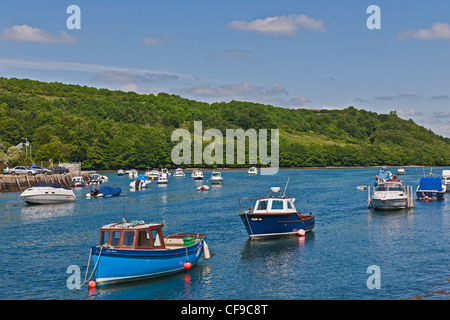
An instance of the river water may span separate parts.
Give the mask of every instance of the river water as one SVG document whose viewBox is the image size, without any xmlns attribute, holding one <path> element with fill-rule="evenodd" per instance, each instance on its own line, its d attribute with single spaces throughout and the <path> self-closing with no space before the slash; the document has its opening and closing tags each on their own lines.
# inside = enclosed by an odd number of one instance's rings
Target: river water
<svg viewBox="0 0 450 320">
<path fill-rule="evenodd" d="M 183 300 L 211 299 L 216 300 L 241 300 L 364 299 L 408 299 L 416 297 L 439 300 L 446 299 L 449 290 L 450 216 L 450 192 L 443 201 L 414 201 L 414 209 L 380 212 L 367 208 L 367 191 L 356 190 L 357 185 L 372 185 L 378 169 L 283 169 L 273 176 L 248 176 L 246 171 L 232 170 L 223 171 L 224 183 L 204 193 L 195 189 L 201 183 L 191 180 L 189 170 L 184 179 L 170 177 L 169 186 L 158 186 L 155 182 L 146 190 L 129 192 L 129 176 L 118 176 L 114 173 L 105 173 L 109 178 L 108 186 L 120 186 L 125 193 L 125 198 L 86 199 L 87 188 L 74 189 L 78 201 L 69 204 L 32 206 L 17 201 L 20 193 L 0 193 L 0 248 L 1 274 L 0 293 L 1 299 L 110 300 L 146 299 Z M 124 201 L 126 221 L 143 220 L 150 222 L 163 222 L 165 235 L 177 232 L 199 232 L 207 235 L 209 247 L 214 254 L 209 260 L 202 259 L 189 271 L 157 279 L 88 290 L 87 284 L 74 293 L 67 287 L 67 280 L 73 273 L 68 271 L 69 266 L 79 266 L 83 282 L 91 245 L 97 244 L 99 227 L 109 223 L 121 221 Z M 238 198 L 267 195 L 273 186 L 284 187 L 290 177 L 286 194 L 295 197 L 297 210 L 316 215 L 316 227 L 304 237 L 295 237 L 250 241 L 240 218 Z M 415 189 L 424 173 L 423 168 L 407 168 L 403 181 Z M 379 271 L 379 289 L 370 289 L 367 283 L 374 265 Z M 210 176 L 210 172 L 205 172 L 206 181 Z"/>
</svg>

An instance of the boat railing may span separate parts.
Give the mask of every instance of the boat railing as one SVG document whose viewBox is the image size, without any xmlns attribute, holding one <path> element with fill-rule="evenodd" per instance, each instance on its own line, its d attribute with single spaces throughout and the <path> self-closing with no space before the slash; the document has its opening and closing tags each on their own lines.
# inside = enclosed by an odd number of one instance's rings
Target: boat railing
<svg viewBox="0 0 450 320">
<path fill-rule="evenodd" d="M 251 212 L 253 207 L 257 200 L 256 198 L 239 198 L 240 199 L 238 199 L 240 211 L 239 209 L 240 214 L 250 213 Z"/>
</svg>

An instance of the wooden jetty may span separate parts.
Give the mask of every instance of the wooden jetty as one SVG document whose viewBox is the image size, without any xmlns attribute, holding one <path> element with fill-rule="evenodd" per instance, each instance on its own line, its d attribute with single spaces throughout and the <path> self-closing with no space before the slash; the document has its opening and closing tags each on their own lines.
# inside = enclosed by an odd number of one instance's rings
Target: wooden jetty
<svg viewBox="0 0 450 320">
<path fill-rule="evenodd" d="M 33 186 L 37 183 L 53 183 L 61 185 L 66 187 L 70 187 L 73 176 L 82 176 L 84 181 L 88 181 L 89 175 L 88 171 L 83 171 L 79 173 L 56 174 L 46 175 L 42 174 L 38 174 L 33 176 L 25 175 L 12 175 L 6 174 L 0 175 L 0 192 L 13 192 L 22 191 Z"/>
</svg>

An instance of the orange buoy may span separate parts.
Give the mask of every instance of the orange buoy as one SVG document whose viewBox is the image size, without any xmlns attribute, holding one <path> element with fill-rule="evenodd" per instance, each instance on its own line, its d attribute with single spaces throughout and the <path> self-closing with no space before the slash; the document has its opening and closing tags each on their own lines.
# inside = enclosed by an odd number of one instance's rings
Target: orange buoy
<svg viewBox="0 0 450 320">
<path fill-rule="evenodd" d="M 186 269 L 190 269 L 191 267 L 191 263 L 187 261 L 187 262 L 184 263 L 184 268 Z"/>
<path fill-rule="evenodd" d="M 305 230 L 301 229 L 299 230 L 298 230 L 297 234 L 300 236 L 304 236 L 305 234 Z"/>
<path fill-rule="evenodd" d="M 90 280 L 92 281 L 89 281 L 88 285 L 90 289 L 96 288 L 97 285 L 95 281 L 94 280 Z"/>
</svg>

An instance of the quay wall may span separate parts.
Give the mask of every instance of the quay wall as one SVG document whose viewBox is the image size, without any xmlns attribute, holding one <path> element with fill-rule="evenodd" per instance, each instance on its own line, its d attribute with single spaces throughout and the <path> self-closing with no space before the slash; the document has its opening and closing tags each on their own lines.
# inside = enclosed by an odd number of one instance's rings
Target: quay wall
<svg viewBox="0 0 450 320">
<path fill-rule="evenodd" d="M 16 175 L 4 174 L 0 175 L 0 192 L 14 192 L 23 191 L 33 186 L 37 183 L 45 182 L 58 184 L 66 187 L 70 187 L 73 176 L 82 176 L 84 181 L 88 181 L 89 175 L 88 171 L 83 171 L 79 173 L 56 174 L 46 175 L 42 174 L 38 174 L 33 176 L 25 175 Z"/>
</svg>

